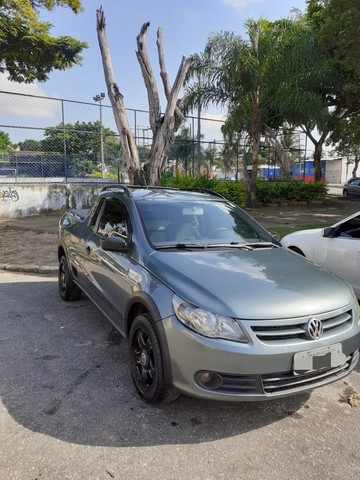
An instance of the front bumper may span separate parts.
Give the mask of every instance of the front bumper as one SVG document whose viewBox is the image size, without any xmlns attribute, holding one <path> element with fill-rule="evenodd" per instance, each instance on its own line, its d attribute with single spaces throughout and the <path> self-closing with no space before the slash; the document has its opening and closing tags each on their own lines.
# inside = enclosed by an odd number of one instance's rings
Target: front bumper
<svg viewBox="0 0 360 480">
<path fill-rule="evenodd" d="M 180 323 L 174 315 L 162 321 L 169 349 L 173 384 L 180 392 L 192 396 L 207 399 L 234 401 L 253 401 L 284 397 L 294 394 L 308 391 L 333 382 L 345 377 L 354 369 L 359 359 L 360 331 L 359 327 L 354 325 L 349 329 L 331 339 L 327 338 L 321 340 L 295 343 L 279 346 L 270 346 L 251 338 L 249 344 L 244 344 L 218 339 L 210 339 L 197 334 Z M 299 375 L 295 375 L 293 371 L 293 361 L 295 353 L 328 346 L 337 343 L 341 343 L 346 359 L 343 365 L 331 368 L 324 368 Z M 216 381 L 205 385 L 201 382 L 201 375 L 208 372 L 215 373 Z"/>
</svg>

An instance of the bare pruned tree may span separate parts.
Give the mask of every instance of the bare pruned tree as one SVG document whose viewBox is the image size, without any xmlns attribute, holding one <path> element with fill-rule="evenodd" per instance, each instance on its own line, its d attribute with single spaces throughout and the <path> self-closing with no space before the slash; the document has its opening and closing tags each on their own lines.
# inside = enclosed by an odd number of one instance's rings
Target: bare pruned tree
<svg viewBox="0 0 360 480">
<path fill-rule="evenodd" d="M 165 165 L 167 154 L 175 133 L 184 119 L 183 113 L 182 102 L 178 97 L 187 73 L 192 61 L 192 57 L 183 57 L 178 70 L 173 86 L 170 85 L 164 59 L 162 28 L 157 29 L 157 45 L 160 73 L 167 102 L 164 115 L 162 114 L 156 80 L 150 62 L 146 46 L 146 39 L 150 23 L 144 23 L 137 38 L 137 49 L 136 53 L 147 91 L 149 107 L 149 121 L 152 132 L 152 144 L 149 156 L 149 160 L 145 167 L 147 183 L 151 185 L 159 185 L 162 171 Z M 97 12 L 97 31 L 108 95 L 112 106 L 116 125 L 118 130 L 128 170 L 130 182 L 134 184 L 144 184 L 143 174 L 135 139 L 130 127 L 127 117 L 124 102 L 124 98 L 115 80 L 109 48 L 106 37 L 104 12 L 101 7 Z"/>
</svg>

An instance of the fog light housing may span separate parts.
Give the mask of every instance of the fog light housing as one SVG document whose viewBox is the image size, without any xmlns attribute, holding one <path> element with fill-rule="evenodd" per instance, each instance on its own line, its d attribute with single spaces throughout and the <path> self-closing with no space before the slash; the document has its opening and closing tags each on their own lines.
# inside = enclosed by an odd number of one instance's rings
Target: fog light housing
<svg viewBox="0 0 360 480">
<path fill-rule="evenodd" d="M 195 380 L 196 382 L 199 386 L 208 390 L 214 390 L 219 388 L 223 384 L 223 380 L 222 376 L 218 373 L 217 372 L 205 371 L 200 371 L 195 374 Z"/>
</svg>

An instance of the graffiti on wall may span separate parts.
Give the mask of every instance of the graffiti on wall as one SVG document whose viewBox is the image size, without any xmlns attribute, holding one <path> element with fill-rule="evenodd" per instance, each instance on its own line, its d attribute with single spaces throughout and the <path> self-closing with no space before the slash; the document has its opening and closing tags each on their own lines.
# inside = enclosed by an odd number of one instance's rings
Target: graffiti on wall
<svg viewBox="0 0 360 480">
<path fill-rule="evenodd" d="M 19 200 L 19 195 L 16 189 L 11 187 L 8 187 L 8 188 L 4 190 L 0 190 L 0 202 L 3 203 L 10 203 L 10 201 L 11 201 L 15 202 Z"/>
</svg>

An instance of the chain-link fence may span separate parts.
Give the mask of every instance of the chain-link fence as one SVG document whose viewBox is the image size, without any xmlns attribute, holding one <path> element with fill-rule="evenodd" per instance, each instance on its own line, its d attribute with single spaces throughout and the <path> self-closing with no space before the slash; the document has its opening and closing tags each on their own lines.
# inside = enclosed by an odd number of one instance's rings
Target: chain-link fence
<svg viewBox="0 0 360 480">
<path fill-rule="evenodd" d="M 0 182 L 70 182 L 104 180 L 126 180 L 126 169 L 111 106 L 105 104 L 105 94 L 101 93 L 95 96 L 92 103 L 29 95 L 0 91 Z M 235 142 L 224 142 L 221 128 L 225 122 L 217 117 L 203 117 L 199 116 L 188 116 L 176 134 L 168 154 L 166 168 L 173 173 L 180 172 L 190 175 L 205 175 L 240 180 L 240 165 L 244 157 L 251 169 L 251 140 L 247 137 L 237 138 Z M 146 162 L 151 148 L 152 138 L 148 111 L 127 109 L 127 115 L 138 149 L 141 160 Z M 259 163 L 265 165 L 259 172 L 259 176 L 280 176 L 276 150 L 264 137 L 262 144 Z M 300 165 L 304 158 L 304 139 L 299 133 L 295 133 L 288 151 L 293 166 Z"/>
<path fill-rule="evenodd" d="M 104 104 L 104 94 L 95 95 L 93 103 L 81 102 L 0 91 L 0 181 L 33 182 L 43 181 L 52 182 L 63 181 L 67 182 L 100 178 L 125 178 L 126 170 L 111 106 Z M 206 156 L 215 158 L 223 148 L 221 129 L 223 121 L 209 118 L 187 117 L 184 123 L 177 133 L 169 153 L 168 168 L 195 174 Z M 149 125 L 149 115 L 147 111 L 127 109 L 128 118 L 138 147 L 140 158 L 145 162 L 149 155 L 152 139 L 152 132 Z"/>
</svg>

